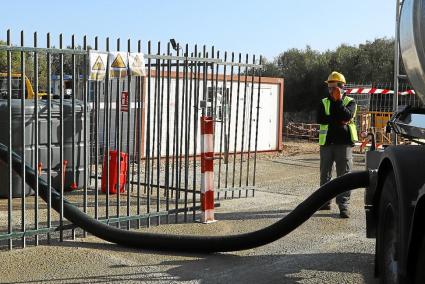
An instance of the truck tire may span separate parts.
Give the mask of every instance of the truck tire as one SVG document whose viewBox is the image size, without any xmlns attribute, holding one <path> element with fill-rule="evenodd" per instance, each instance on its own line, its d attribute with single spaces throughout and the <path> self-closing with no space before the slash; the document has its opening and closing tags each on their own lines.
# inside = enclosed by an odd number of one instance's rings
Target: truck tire
<svg viewBox="0 0 425 284">
<path fill-rule="evenodd" d="M 377 245 L 377 262 L 379 274 L 379 283 L 383 283 L 387 284 L 392 283 L 400 283 L 400 263 L 398 260 L 398 255 L 400 251 L 400 226 L 399 203 L 394 173 L 391 171 L 386 176 L 383 183 L 383 187 L 379 203 L 378 220 Z"/>
<path fill-rule="evenodd" d="M 417 261 L 416 265 L 415 282 L 413 282 L 417 284 L 421 284 L 425 283 L 425 238 L 425 234 L 422 238 L 421 244 L 420 244 L 419 248 Z"/>
</svg>

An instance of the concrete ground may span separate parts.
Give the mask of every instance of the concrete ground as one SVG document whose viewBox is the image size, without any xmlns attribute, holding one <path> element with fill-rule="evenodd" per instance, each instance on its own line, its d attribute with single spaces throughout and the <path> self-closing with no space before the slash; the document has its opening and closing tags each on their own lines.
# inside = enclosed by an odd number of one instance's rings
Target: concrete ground
<svg viewBox="0 0 425 284">
<path fill-rule="evenodd" d="M 209 254 L 182 254 L 130 249 L 117 246 L 92 237 L 39 246 L 0 252 L 2 260 L 0 283 L 204 283 L 373 283 L 374 240 L 365 239 L 365 219 L 363 207 L 363 189 L 352 192 L 351 211 L 353 216 L 349 219 L 338 219 L 338 211 L 334 203 L 331 211 L 321 211 L 288 236 L 265 246 L 240 252 Z M 319 183 L 318 154 L 314 151 L 309 154 L 299 154 L 295 152 L 287 155 L 263 158 L 258 162 L 258 189 L 255 197 L 220 201 L 221 205 L 216 211 L 216 223 L 205 225 L 197 223 L 164 225 L 143 230 L 174 234 L 227 235 L 251 231 L 262 228 L 280 219 L 316 189 Z M 357 163 L 356 168 L 363 169 Z"/>
</svg>

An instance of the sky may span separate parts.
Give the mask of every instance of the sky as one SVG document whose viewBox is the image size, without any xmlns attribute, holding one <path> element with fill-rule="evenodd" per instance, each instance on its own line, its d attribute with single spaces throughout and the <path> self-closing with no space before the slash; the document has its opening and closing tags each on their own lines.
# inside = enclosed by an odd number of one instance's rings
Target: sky
<svg viewBox="0 0 425 284">
<path fill-rule="evenodd" d="M 94 45 L 94 37 L 98 36 L 101 43 L 100 48 L 104 48 L 105 37 L 110 37 L 112 49 L 116 47 L 116 39 L 121 38 L 121 49 L 127 47 L 127 38 L 132 40 L 132 49 L 136 47 L 136 40 L 142 40 L 142 47 L 146 52 L 146 41 L 151 40 L 156 50 L 156 42 L 161 41 L 163 49 L 171 37 L 181 44 L 215 46 L 216 50 L 262 55 L 271 60 L 280 53 L 291 48 L 305 48 L 308 44 L 314 49 L 321 51 L 337 48 L 341 43 L 356 45 L 382 37 L 394 38 L 396 1 L 392 0 L 218 0 L 203 1 L 199 0 L 140 0 L 136 1 L 128 0 L 113 1 L 109 0 L 79 0 L 57 1 L 47 0 L 42 1 L 23 0 L 19 1 L 2 1 L 2 14 L 0 18 L 0 39 L 6 40 L 6 29 L 12 30 L 12 43 L 19 43 L 21 29 L 25 31 L 25 45 L 33 45 L 33 32 L 37 31 L 39 35 L 39 46 L 44 47 L 46 43 L 45 34 L 50 31 L 53 45 L 58 45 L 58 34 L 63 33 L 65 46 L 71 44 L 71 35 L 75 34 L 77 43 L 81 44 L 83 35 L 87 35 L 89 44 Z"/>
</svg>

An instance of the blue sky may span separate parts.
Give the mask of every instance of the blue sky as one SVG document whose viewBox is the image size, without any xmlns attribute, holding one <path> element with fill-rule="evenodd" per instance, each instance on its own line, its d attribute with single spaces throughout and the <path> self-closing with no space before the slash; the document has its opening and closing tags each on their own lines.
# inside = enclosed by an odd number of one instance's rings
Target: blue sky
<svg viewBox="0 0 425 284">
<path fill-rule="evenodd" d="M 181 43 L 214 45 L 217 49 L 261 55 L 271 59 L 289 48 L 303 48 L 307 45 L 318 50 L 332 49 L 342 43 L 357 44 L 380 37 L 394 37 L 395 1 L 389 0 L 257 0 L 212 0 L 208 1 L 184 0 L 132 1 L 128 0 L 114 1 L 105 0 L 33 1 L 2 1 L 2 14 L 0 18 L 0 39 L 6 39 L 6 29 L 11 28 L 13 35 L 13 42 L 18 42 L 20 30 L 24 30 L 26 44 L 32 44 L 32 33 L 37 30 L 40 35 L 39 46 L 45 46 L 45 33 L 51 32 L 53 43 L 57 45 L 58 34 L 63 32 L 66 44 L 70 44 L 71 35 L 75 33 L 78 42 L 82 42 L 82 35 L 88 35 L 90 45 L 96 34 L 103 43 L 105 37 L 110 36 L 113 49 L 117 38 L 121 38 L 121 45 L 125 47 L 127 39 L 142 40 L 145 46 L 147 40 L 167 42 L 169 38 L 174 38 Z"/>
</svg>

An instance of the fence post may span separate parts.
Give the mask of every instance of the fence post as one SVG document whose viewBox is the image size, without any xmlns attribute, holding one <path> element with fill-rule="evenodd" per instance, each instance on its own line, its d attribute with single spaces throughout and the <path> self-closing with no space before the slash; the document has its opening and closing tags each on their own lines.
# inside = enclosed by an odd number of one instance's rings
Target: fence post
<svg viewBox="0 0 425 284">
<path fill-rule="evenodd" d="M 207 224 L 215 221 L 214 216 L 214 139 L 213 141 L 214 123 L 213 118 L 208 116 L 201 116 L 201 212 L 201 222 Z"/>
</svg>

